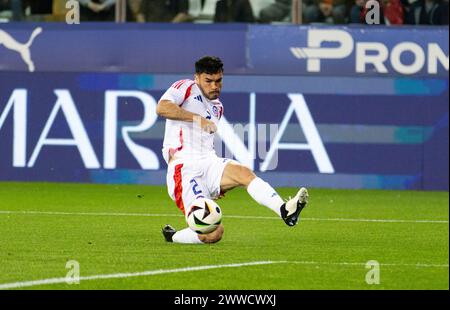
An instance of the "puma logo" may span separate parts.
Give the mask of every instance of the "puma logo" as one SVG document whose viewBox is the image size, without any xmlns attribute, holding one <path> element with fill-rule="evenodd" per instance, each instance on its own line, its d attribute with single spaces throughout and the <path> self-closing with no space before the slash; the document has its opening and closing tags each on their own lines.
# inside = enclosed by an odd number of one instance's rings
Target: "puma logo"
<svg viewBox="0 0 450 310">
<path fill-rule="evenodd" d="M 0 46 L 4 45 L 8 49 L 19 53 L 24 62 L 27 64 L 29 72 L 34 72 L 35 68 L 34 64 L 31 58 L 30 48 L 35 38 L 42 32 L 42 28 L 38 26 L 32 33 L 28 41 L 24 44 L 17 41 L 10 35 L 6 32 L 0 29 Z"/>
</svg>

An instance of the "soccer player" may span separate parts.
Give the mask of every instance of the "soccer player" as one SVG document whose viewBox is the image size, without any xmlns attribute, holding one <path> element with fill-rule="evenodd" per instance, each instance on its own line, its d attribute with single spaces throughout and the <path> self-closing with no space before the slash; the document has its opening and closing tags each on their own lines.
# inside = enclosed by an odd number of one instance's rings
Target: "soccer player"
<svg viewBox="0 0 450 310">
<path fill-rule="evenodd" d="M 218 99 L 221 91 L 223 79 L 223 63 L 218 57 L 206 56 L 195 62 L 195 80 L 186 79 L 175 82 L 163 95 L 157 105 L 157 114 L 166 119 L 165 135 L 162 150 L 164 159 L 168 165 L 167 174 L 167 181 L 168 193 L 183 213 L 187 216 L 189 206 L 198 197 L 217 199 L 227 191 L 240 186 L 245 187 L 250 196 L 258 203 L 267 207 L 281 217 L 288 226 L 293 226 L 297 224 L 300 213 L 308 201 L 308 193 L 306 188 L 301 188 L 293 198 L 285 202 L 269 184 L 255 175 L 252 170 L 234 160 L 217 157 L 214 148 L 214 134 L 217 130 L 217 126 L 224 112 L 222 104 Z M 183 243 L 214 243 L 220 241 L 225 228 L 221 225 L 214 231 L 208 234 L 198 234 L 189 228 L 178 231 L 167 224 L 161 231 L 168 242 Z"/>
</svg>

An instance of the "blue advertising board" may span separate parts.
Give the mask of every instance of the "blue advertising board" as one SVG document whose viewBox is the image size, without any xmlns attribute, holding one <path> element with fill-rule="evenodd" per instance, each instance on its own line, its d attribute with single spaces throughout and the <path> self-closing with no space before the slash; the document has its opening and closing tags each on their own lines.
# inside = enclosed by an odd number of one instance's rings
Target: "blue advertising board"
<svg viewBox="0 0 450 310">
<path fill-rule="evenodd" d="M 34 36 L 31 47 L 31 60 L 36 63 L 36 71 L 43 72 L 139 72 L 166 73 L 192 72 L 193 64 L 195 60 L 207 54 L 219 55 L 227 63 L 227 70 L 237 73 L 242 72 L 246 65 L 246 27 L 242 25 L 233 25 L 224 31 L 223 26 L 210 25 L 206 28 L 188 24 L 180 25 L 157 24 L 145 25 L 134 24 L 128 25 L 121 25 L 105 23 L 84 23 L 79 25 L 73 26 L 62 24 L 37 24 L 33 25 L 23 24 L 5 24 L 0 26 L 12 39 L 22 43 L 27 43 Z M 27 67 L 17 51 L 0 52 L 0 71 L 25 71 Z"/>
<path fill-rule="evenodd" d="M 448 190 L 448 38 L 442 38 L 441 33 L 448 35 L 448 28 L 424 28 L 425 34 L 416 29 L 404 40 L 391 34 L 391 28 L 365 33 L 364 39 L 383 52 L 385 46 L 389 54 L 400 44 L 414 41 L 428 57 L 421 68 L 411 63 L 418 72 L 405 74 L 396 70 L 408 68 L 406 59 L 401 67 L 394 67 L 379 57 L 374 60 L 354 60 L 353 56 L 331 59 L 320 59 L 320 72 L 307 72 L 308 59 L 296 58 L 294 54 L 308 56 L 310 51 L 289 51 L 292 38 L 297 37 L 298 46 L 308 46 L 300 30 L 307 33 L 310 29 L 305 27 L 233 26 L 210 26 L 197 35 L 198 25 L 160 25 L 155 29 L 144 26 L 86 25 L 75 29 L 64 26 L 30 25 L 11 25 L 0 29 L 19 42 L 26 42 L 37 28 L 43 28 L 35 37 L 30 49 L 30 58 L 0 44 L 0 180 L 112 183 L 164 184 L 166 165 L 161 155 L 164 121 L 156 115 L 155 106 L 162 93 L 176 80 L 192 77 L 194 60 L 207 53 L 217 54 L 225 60 L 226 73 L 221 100 L 225 107 L 225 114 L 219 130 L 216 148 L 219 155 L 234 158 L 249 166 L 275 186 L 304 185 L 313 187 Z M 163 50 L 154 50 L 154 42 L 166 36 L 183 39 L 170 45 L 181 56 L 173 58 L 164 56 Z M 371 61 L 382 71 L 381 62 L 389 72 L 353 72 L 357 62 L 367 64 Z M 268 30 L 278 34 L 281 43 L 262 48 Z M 362 42 L 362 38 L 345 27 L 326 29 L 348 32 L 354 42 Z M 184 50 L 179 45 L 197 36 L 206 36 L 197 41 L 197 49 L 187 44 Z M 65 48 L 78 46 L 73 63 Z M 431 45 L 433 55 L 426 54 L 425 47 Z M 293 58 L 283 57 L 286 47 Z M 213 45 L 202 39 L 213 38 Z M 90 33 L 85 42 L 83 32 Z M 216 44 L 217 50 L 207 49 Z"/>
<path fill-rule="evenodd" d="M 253 73 L 260 74 L 269 73 L 275 75 L 301 75 L 332 76 L 362 76 L 397 77 L 404 76 L 444 78 L 448 76 L 448 28 L 424 27 L 419 28 L 403 27 L 389 28 L 383 27 L 328 27 L 256 26 L 249 29 L 249 36 L 250 66 Z"/>
</svg>

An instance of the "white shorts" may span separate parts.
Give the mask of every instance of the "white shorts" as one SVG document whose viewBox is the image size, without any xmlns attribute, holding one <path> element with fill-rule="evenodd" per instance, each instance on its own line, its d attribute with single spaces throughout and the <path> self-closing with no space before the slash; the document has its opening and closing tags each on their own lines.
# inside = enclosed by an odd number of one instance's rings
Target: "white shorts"
<svg viewBox="0 0 450 310">
<path fill-rule="evenodd" d="M 189 211 L 189 207 L 194 200 L 200 197 L 215 199 L 220 196 L 220 185 L 225 166 L 229 163 L 234 161 L 230 159 L 220 158 L 215 155 L 204 158 L 195 160 L 176 159 L 169 164 L 167 172 L 167 187 L 169 195 L 176 203 L 179 209 L 185 214 Z"/>
</svg>

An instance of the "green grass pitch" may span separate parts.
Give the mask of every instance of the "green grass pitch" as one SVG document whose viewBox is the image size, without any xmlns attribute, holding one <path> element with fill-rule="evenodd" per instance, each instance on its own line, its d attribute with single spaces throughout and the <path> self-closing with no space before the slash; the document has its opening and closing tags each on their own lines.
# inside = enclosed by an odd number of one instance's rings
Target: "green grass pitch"
<svg viewBox="0 0 450 310">
<path fill-rule="evenodd" d="M 169 223 L 178 229 L 184 227 L 184 218 L 168 196 L 165 187 L 129 185 L 57 184 L 37 183 L 4 183 L 0 184 L 0 287 L 13 283 L 19 283 L 5 288 L 42 289 L 191 289 L 237 290 L 244 289 L 369 289 L 449 289 L 449 192 L 432 192 L 310 189 L 310 203 L 302 213 L 302 221 L 295 227 L 289 228 L 269 210 L 256 204 L 242 188 L 230 192 L 218 203 L 223 209 L 225 233 L 221 242 L 213 245 L 179 245 L 165 242 L 160 232 L 163 225 Z M 70 270 L 66 268 L 66 261 L 74 260 L 79 263 L 81 280 L 79 284 L 70 285 L 64 282 L 20 287 L 20 283 L 56 278 L 63 279 Z M 379 284 L 366 284 L 366 263 L 371 260 L 379 262 Z M 279 193 L 285 197 L 295 194 L 296 189 L 280 188 Z M 204 270 L 180 269 L 201 266 Z M 108 275 L 102 279 L 94 276 Z"/>
</svg>

